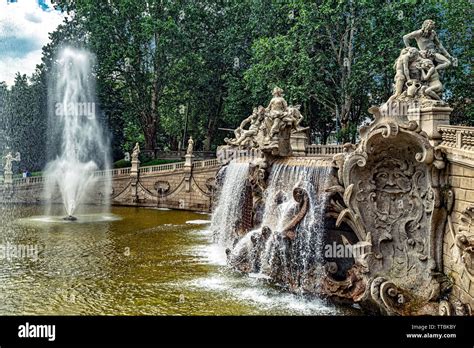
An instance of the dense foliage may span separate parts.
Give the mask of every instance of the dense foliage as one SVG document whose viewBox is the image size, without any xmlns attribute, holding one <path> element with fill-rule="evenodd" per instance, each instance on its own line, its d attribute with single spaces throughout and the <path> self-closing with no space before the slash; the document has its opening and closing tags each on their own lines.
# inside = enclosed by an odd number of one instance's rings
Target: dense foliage
<svg viewBox="0 0 474 348">
<path fill-rule="evenodd" d="M 305 123 L 311 127 L 313 142 L 326 142 L 332 134 L 342 141 L 355 140 L 358 126 L 368 117 L 367 107 L 385 101 L 391 93 L 394 72 L 393 64 L 403 46 L 402 35 L 419 28 L 424 19 L 431 18 L 436 21 L 439 35 L 447 50 L 459 59 L 460 64 L 445 71 L 442 78 L 446 85 L 445 98 L 454 107 L 453 122 L 474 125 L 474 114 L 472 104 L 472 23 L 473 5 L 469 0 L 451 1 L 400 1 L 378 0 L 342 1 L 320 0 L 265 1 L 253 0 L 234 1 L 118 0 L 112 1 L 90 0 L 57 0 L 57 6 L 72 16 L 51 35 L 52 42 L 43 48 L 43 61 L 33 77 L 18 76 L 13 87 L 0 84 L 0 136 L 9 147 L 22 153 L 30 170 L 39 168 L 44 164 L 45 128 L 47 116 L 46 94 L 56 51 L 64 45 L 84 46 L 96 54 L 97 97 L 111 133 L 114 159 L 120 159 L 138 140 L 146 151 L 182 149 L 185 141 L 192 134 L 198 150 L 213 150 L 229 133 L 218 128 L 234 128 L 252 111 L 252 106 L 269 102 L 271 88 L 276 85 L 284 88 L 288 102 L 302 105 Z"/>
</svg>

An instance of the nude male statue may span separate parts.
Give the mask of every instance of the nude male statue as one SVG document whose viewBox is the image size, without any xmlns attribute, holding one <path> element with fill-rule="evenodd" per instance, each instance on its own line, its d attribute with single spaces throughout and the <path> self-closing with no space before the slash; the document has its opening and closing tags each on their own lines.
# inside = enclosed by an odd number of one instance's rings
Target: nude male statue
<svg viewBox="0 0 474 348">
<path fill-rule="evenodd" d="M 435 21 L 428 19 L 423 22 L 421 29 L 412 32 L 403 36 L 403 40 L 406 47 L 410 47 L 410 40 L 415 39 L 419 48 L 421 57 L 431 59 L 437 63 L 436 70 L 444 69 L 450 66 L 450 65 L 457 66 L 457 59 L 451 56 L 442 45 L 435 31 Z"/>
</svg>

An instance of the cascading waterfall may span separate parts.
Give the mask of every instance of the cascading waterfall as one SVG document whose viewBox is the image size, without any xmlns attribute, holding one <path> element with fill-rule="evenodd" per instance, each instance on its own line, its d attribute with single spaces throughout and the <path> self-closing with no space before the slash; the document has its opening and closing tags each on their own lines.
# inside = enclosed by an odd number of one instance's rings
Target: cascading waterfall
<svg viewBox="0 0 474 348">
<path fill-rule="evenodd" d="M 265 210 L 263 216 L 262 226 L 268 226 L 271 230 L 276 232 L 266 242 L 257 265 L 259 273 L 270 276 L 288 284 L 293 290 L 302 291 L 309 286 L 317 285 L 317 281 L 320 275 L 322 258 L 321 254 L 323 233 L 325 228 L 324 217 L 328 195 L 325 190 L 330 171 L 330 166 L 299 165 L 283 161 L 274 165 L 269 176 L 269 185 L 265 197 Z M 281 237 L 279 232 L 283 230 L 290 220 L 298 211 L 298 203 L 292 198 L 293 190 L 296 186 L 307 191 L 309 202 L 309 209 L 296 229 L 296 238 L 290 244 Z"/>
<path fill-rule="evenodd" d="M 88 51 L 66 47 L 59 52 L 56 66 L 53 71 L 49 89 L 50 129 L 48 149 L 51 160 L 45 168 L 46 183 L 45 188 L 45 196 L 47 201 L 51 203 L 55 198 L 59 190 L 67 217 L 66 219 L 74 220 L 74 215 L 81 203 L 85 202 L 90 194 L 97 194 L 99 181 L 100 187 L 101 200 L 107 210 L 111 187 L 111 181 L 108 175 L 96 175 L 95 171 L 109 169 L 109 146 L 97 116 L 95 100 L 95 85 L 91 67 L 94 60 L 92 55 Z"/>
<path fill-rule="evenodd" d="M 238 227 L 239 218 L 241 218 L 246 185 L 249 171 L 249 164 L 245 163 L 231 162 L 225 169 L 222 187 L 217 201 L 215 210 L 212 217 L 211 229 L 214 233 L 216 241 L 219 244 L 226 247 L 231 246 L 235 236 L 235 232 Z"/>
<path fill-rule="evenodd" d="M 241 238 L 233 248 L 229 260 L 231 266 L 260 278 L 270 278 L 295 292 L 302 292 L 309 291 L 314 293 L 321 277 L 322 253 L 322 239 L 325 226 L 324 217 L 328 195 L 325 191 L 331 168 L 326 164 L 311 160 L 304 160 L 284 159 L 273 164 L 268 180 L 268 187 L 265 191 L 264 197 L 265 205 L 261 225 Z M 234 230 L 235 221 L 231 221 L 230 216 L 236 216 L 235 212 L 241 210 L 242 197 L 245 191 L 234 182 L 227 181 L 227 177 L 242 180 L 243 173 L 237 173 L 237 167 L 228 166 L 226 176 L 220 201 L 214 214 L 213 223 L 220 232 L 221 238 L 229 241 L 229 233 Z M 307 212 L 294 230 L 296 236 L 293 241 L 283 237 L 282 232 L 299 212 L 301 208 L 300 203 L 293 198 L 293 191 L 296 187 L 302 189 L 307 193 L 308 205 Z M 229 213 L 224 217 L 223 212 Z"/>
</svg>

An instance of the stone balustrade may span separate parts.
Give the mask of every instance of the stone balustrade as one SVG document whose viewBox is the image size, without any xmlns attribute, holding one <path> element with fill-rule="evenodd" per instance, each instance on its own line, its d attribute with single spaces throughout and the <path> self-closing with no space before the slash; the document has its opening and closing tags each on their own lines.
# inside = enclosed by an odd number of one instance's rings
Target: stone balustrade
<svg viewBox="0 0 474 348">
<path fill-rule="evenodd" d="M 42 176 L 34 176 L 36 177 L 18 178 L 13 179 L 13 183 L 16 185 L 32 184 L 43 183 L 44 181 L 44 177 Z"/>
<path fill-rule="evenodd" d="M 442 146 L 460 149 L 468 151 L 474 151 L 474 127 L 458 126 L 439 126 L 438 130 L 441 133 L 442 141 L 440 145 Z"/>
<path fill-rule="evenodd" d="M 449 162 L 474 168 L 474 127 L 460 126 L 442 125 L 438 127 L 438 131 L 441 135 L 441 142 L 438 147 L 443 152 L 445 153 Z"/>
<path fill-rule="evenodd" d="M 173 172 L 183 170 L 185 162 L 178 162 L 176 163 L 164 164 L 160 165 L 148 166 L 139 168 L 140 175 L 153 175 L 159 173 Z M 126 177 L 130 176 L 131 168 L 122 168 L 107 170 L 93 172 L 95 177 L 109 177 L 113 178 L 120 177 Z M 34 176 L 36 177 L 20 178 L 16 178 L 12 181 L 14 185 L 21 185 L 40 184 L 44 182 L 45 178 L 44 176 Z M 217 159 L 210 159 L 206 160 L 193 162 L 193 168 L 210 168 L 217 167 L 221 165 Z"/>
<path fill-rule="evenodd" d="M 313 145 L 308 145 L 306 148 L 306 155 L 309 156 L 331 156 L 344 151 L 343 145 L 323 145 L 311 144 Z"/>
</svg>

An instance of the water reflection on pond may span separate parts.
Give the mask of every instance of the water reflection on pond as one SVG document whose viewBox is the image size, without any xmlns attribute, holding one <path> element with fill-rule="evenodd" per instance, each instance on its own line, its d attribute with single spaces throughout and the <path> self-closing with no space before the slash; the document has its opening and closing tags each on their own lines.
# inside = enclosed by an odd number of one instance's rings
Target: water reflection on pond
<svg viewBox="0 0 474 348">
<path fill-rule="evenodd" d="M 224 251 L 212 243 L 212 234 L 207 230 L 209 215 L 178 211 L 136 208 L 112 208 L 110 216 L 98 222 L 78 223 L 64 223 L 27 218 L 43 214 L 43 206 L 0 206 L 0 243 L 4 249 L 10 245 L 22 245 L 37 246 L 38 252 L 37 257 L 16 257 L 4 253 L 0 259 L 0 315 L 40 314 L 45 315 L 231 315 L 319 315 L 343 314 L 347 311 L 317 299 L 307 300 L 282 292 L 259 279 L 241 275 L 226 268 Z M 94 214 L 94 207 L 88 207 L 84 214 Z"/>
</svg>

